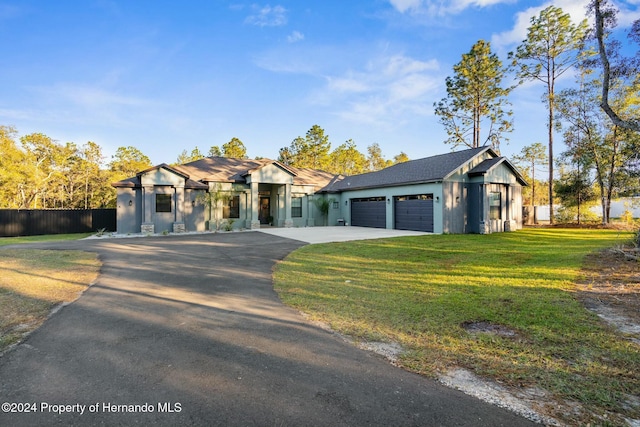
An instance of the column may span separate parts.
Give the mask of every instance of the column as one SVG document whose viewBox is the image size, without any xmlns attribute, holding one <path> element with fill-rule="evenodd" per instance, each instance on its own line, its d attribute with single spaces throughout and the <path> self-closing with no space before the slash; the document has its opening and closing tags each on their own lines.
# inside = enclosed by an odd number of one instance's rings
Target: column
<svg viewBox="0 0 640 427">
<path fill-rule="evenodd" d="M 155 226 L 152 220 L 152 216 L 154 188 L 152 185 L 146 185 L 142 187 L 143 198 L 142 196 L 142 216 L 141 233 L 149 234 L 153 234 L 155 230 Z"/>
<path fill-rule="evenodd" d="M 184 220 L 184 202 L 185 192 L 184 185 L 180 186 L 174 187 L 174 214 L 173 233 L 179 233 L 186 231 Z"/>
<path fill-rule="evenodd" d="M 251 182 L 250 186 L 251 190 L 250 198 L 251 200 L 251 208 L 250 223 L 248 224 L 248 228 L 253 229 L 260 229 L 259 212 L 259 183 L 255 182 Z"/>
<path fill-rule="evenodd" d="M 313 215 L 314 211 L 313 194 L 308 194 L 307 197 L 307 219 L 306 223 L 308 227 L 315 226 L 315 220 Z"/>
<path fill-rule="evenodd" d="M 291 184 L 287 183 L 286 185 L 285 183 L 285 217 L 284 226 L 287 227 L 293 227 L 293 223 L 291 211 Z"/>
</svg>

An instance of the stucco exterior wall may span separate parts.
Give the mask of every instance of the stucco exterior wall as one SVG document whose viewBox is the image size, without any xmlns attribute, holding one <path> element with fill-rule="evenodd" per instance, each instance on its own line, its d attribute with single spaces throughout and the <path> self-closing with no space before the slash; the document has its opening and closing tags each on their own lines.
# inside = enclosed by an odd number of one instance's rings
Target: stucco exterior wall
<svg viewBox="0 0 640 427">
<path fill-rule="evenodd" d="M 344 219 L 347 224 L 351 224 L 351 199 L 358 198 L 381 197 L 385 197 L 386 201 L 386 229 L 393 229 L 395 225 L 394 206 L 394 196 L 401 196 L 425 194 L 433 194 L 434 233 L 443 233 L 443 188 L 441 183 L 428 183 L 424 184 L 408 185 L 380 188 L 346 191 L 339 194 L 330 194 L 328 198 L 333 198 L 339 201 L 339 209 L 330 209 L 329 225 L 336 225 L 339 218 Z"/>
<path fill-rule="evenodd" d="M 116 202 L 117 206 L 117 232 L 121 234 L 131 234 L 140 232 L 141 221 L 141 217 L 138 213 L 142 211 L 142 206 L 141 193 L 140 189 L 126 188 L 117 188 L 117 198 Z"/>
</svg>

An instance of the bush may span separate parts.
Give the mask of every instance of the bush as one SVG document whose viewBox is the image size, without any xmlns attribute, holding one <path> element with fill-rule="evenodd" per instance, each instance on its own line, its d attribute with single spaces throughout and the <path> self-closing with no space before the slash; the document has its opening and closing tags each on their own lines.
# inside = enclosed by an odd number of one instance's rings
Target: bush
<svg viewBox="0 0 640 427">
<path fill-rule="evenodd" d="M 578 212 L 577 207 L 573 206 L 560 206 L 557 210 L 555 214 L 555 218 L 556 222 L 561 223 L 575 223 L 578 219 Z M 589 209 L 590 205 L 585 204 L 581 207 L 580 216 L 580 222 L 596 222 L 601 221 L 601 217 Z"/>
</svg>

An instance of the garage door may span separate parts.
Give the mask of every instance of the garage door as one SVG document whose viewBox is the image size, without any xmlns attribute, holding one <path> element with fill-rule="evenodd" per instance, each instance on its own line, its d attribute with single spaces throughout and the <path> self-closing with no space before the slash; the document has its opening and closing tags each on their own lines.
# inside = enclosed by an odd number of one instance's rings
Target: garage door
<svg viewBox="0 0 640 427">
<path fill-rule="evenodd" d="M 358 226 L 380 228 L 386 228 L 386 205 L 384 197 L 375 197 L 371 198 L 367 198 L 351 199 L 351 224 L 354 226 Z"/>
<path fill-rule="evenodd" d="M 433 210 L 433 194 L 422 194 L 420 195 L 396 196 L 394 199 L 395 229 L 404 230 L 413 230 L 418 231 L 433 232 L 434 227 Z"/>
</svg>

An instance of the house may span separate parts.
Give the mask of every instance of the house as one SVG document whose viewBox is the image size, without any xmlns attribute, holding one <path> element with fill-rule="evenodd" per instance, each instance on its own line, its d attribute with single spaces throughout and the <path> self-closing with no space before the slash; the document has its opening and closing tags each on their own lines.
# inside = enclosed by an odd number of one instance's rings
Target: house
<svg viewBox="0 0 640 427">
<path fill-rule="evenodd" d="M 522 226 L 522 207 L 521 188 L 527 184 L 522 176 L 509 161 L 486 146 L 400 163 L 379 171 L 347 177 L 334 175 L 318 170 L 295 168 L 270 159 L 250 160 L 211 157 L 178 166 L 162 164 L 140 172 L 134 177 L 113 183 L 117 190 L 117 233 L 146 233 L 200 231 L 225 226 L 232 228 L 257 228 L 266 224 L 282 227 L 296 227 L 346 224 L 356 226 L 418 230 L 437 233 L 486 233 L 515 230 Z M 320 198 L 329 201 L 329 210 L 326 217 L 313 200 Z M 207 203 L 206 193 L 213 202 Z"/>
<path fill-rule="evenodd" d="M 438 233 L 486 233 L 517 230 L 522 227 L 522 187 L 527 185 L 521 174 L 505 157 L 501 157 L 489 147 L 481 147 L 424 158 L 397 164 L 376 172 L 346 177 L 327 186 L 321 192 L 335 201 L 330 216 L 330 224 L 338 217 L 351 225 L 395 229 L 415 230 Z"/>
<path fill-rule="evenodd" d="M 281 227 L 316 226 L 315 206 L 312 202 L 314 194 L 335 179 L 334 175 L 318 170 L 294 168 L 269 159 L 256 160 L 236 159 L 221 157 L 210 157 L 177 166 L 162 164 L 140 172 L 136 176 L 112 184 L 117 190 L 117 233 L 149 233 L 199 231 L 214 229 L 225 224 L 234 228 L 258 228 L 262 225 L 270 224 Z M 217 194 L 219 201 L 208 205 L 205 199 L 205 193 Z"/>
</svg>

